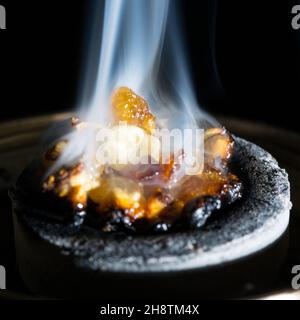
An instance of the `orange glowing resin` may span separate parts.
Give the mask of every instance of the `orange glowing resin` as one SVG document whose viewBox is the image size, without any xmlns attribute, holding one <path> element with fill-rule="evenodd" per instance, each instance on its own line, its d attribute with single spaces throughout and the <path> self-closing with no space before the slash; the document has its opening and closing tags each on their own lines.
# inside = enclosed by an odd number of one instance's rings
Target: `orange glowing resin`
<svg viewBox="0 0 300 320">
<path fill-rule="evenodd" d="M 50 192 L 59 198 L 63 198 L 74 208 L 81 208 L 102 218 L 103 223 L 102 230 L 115 230 L 115 224 L 124 222 L 132 228 L 138 229 L 135 224 L 141 221 L 149 227 L 157 225 L 165 231 L 175 223 L 191 220 L 196 227 L 202 226 L 211 211 L 218 210 L 223 202 L 231 203 L 240 197 L 242 185 L 237 176 L 229 172 L 228 164 L 233 152 L 234 142 L 232 136 L 223 128 L 210 128 L 205 131 L 204 138 L 204 161 L 203 172 L 192 176 L 186 175 L 177 179 L 176 173 L 180 171 L 180 166 L 175 160 L 175 154 L 171 155 L 169 164 L 156 163 L 142 164 L 135 165 L 129 164 L 117 167 L 108 164 L 99 168 L 96 181 L 90 184 L 85 166 L 81 165 L 70 167 L 66 166 L 51 175 L 44 181 L 43 188 L 45 192 Z M 117 127 L 120 121 L 126 122 L 129 126 L 142 128 L 150 137 L 155 127 L 155 117 L 151 114 L 149 106 L 145 100 L 126 87 L 121 87 L 115 91 L 112 97 L 112 105 L 113 125 Z M 68 142 L 60 141 L 45 153 L 44 161 L 47 165 L 57 159 Z M 88 127 L 88 123 L 81 124 L 78 119 L 75 126 Z M 129 129 L 127 135 L 133 134 Z M 195 217 L 191 216 L 195 213 Z"/>
<path fill-rule="evenodd" d="M 146 131 L 151 134 L 155 128 L 155 117 L 151 113 L 148 104 L 145 99 L 139 96 L 134 92 L 130 89 L 126 87 L 121 87 L 115 91 L 112 97 L 112 111 L 115 123 L 117 124 L 121 121 L 127 122 L 130 125 L 138 126 Z"/>
</svg>

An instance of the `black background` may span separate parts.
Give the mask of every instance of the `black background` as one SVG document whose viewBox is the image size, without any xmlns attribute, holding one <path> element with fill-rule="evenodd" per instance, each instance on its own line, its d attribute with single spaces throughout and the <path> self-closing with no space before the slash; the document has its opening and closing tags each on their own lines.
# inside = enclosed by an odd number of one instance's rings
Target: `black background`
<svg viewBox="0 0 300 320">
<path fill-rule="evenodd" d="M 186 0 L 181 3 L 190 62 L 200 103 L 210 112 L 252 119 L 271 123 L 278 126 L 300 131 L 298 112 L 298 102 L 300 98 L 300 31 L 293 30 L 291 26 L 291 9 L 298 1 L 283 0 L 277 1 Z M 79 68 L 82 60 L 84 27 L 88 20 L 87 3 L 92 0 L 73 1 L 69 0 L 35 1 L 0 0 L 0 4 L 5 6 L 7 11 L 7 30 L 0 30 L 0 120 L 70 109 L 74 108 L 80 83 Z M 218 71 L 219 79 L 213 76 L 213 69 Z"/>
</svg>

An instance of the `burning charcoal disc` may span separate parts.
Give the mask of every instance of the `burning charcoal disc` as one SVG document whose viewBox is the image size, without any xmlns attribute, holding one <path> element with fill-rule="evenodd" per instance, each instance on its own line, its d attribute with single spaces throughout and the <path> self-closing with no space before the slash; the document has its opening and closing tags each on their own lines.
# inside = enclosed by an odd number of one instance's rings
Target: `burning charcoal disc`
<svg viewBox="0 0 300 320">
<path fill-rule="evenodd" d="M 45 296 L 58 297 L 126 298 L 205 297 L 232 296 L 258 290 L 267 285 L 275 278 L 284 259 L 287 247 L 286 232 L 289 220 L 290 202 L 290 187 L 286 172 L 279 167 L 275 159 L 265 151 L 257 146 L 240 138 L 236 138 L 234 161 L 245 178 L 245 191 L 241 200 L 228 208 L 226 212 L 212 219 L 208 219 L 206 225 L 200 230 L 149 235 L 105 234 L 87 226 L 77 228 L 49 219 L 43 219 L 34 213 L 37 209 L 26 205 L 18 198 L 18 193 L 12 194 L 17 262 L 23 280 L 31 291 Z"/>
</svg>

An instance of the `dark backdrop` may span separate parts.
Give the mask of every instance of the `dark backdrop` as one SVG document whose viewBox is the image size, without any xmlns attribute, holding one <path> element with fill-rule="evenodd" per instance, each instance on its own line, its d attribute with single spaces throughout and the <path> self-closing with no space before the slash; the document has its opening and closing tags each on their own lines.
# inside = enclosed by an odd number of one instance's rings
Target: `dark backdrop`
<svg viewBox="0 0 300 320">
<path fill-rule="evenodd" d="M 263 121 L 300 131 L 299 121 L 297 115 L 300 81 L 300 31 L 293 31 L 291 25 L 291 8 L 298 2 L 289 0 L 271 1 L 256 1 L 186 0 L 181 3 L 190 62 L 196 89 L 201 103 L 208 111 Z M 93 0 L 77 1 L 64 1 L 0 0 L 0 4 L 5 5 L 7 12 L 7 30 L 0 30 L 0 120 L 61 110 L 72 109 L 76 101 L 79 81 L 79 68 L 81 60 L 84 27 L 87 15 L 87 3 Z"/>
</svg>

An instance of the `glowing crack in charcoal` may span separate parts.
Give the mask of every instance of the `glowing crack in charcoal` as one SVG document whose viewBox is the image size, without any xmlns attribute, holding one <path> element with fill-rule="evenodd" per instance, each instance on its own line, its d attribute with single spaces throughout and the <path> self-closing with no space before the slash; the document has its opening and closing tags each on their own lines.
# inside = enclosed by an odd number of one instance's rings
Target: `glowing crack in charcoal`
<svg viewBox="0 0 300 320">
<path fill-rule="evenodd" d="M 161 232 L 183 228 L 201 228 L 212 213 L 240 198 L 242 185 L 237 176 L 230 172 L 229 167 L 234 148 L 234 141 L 230 134 L 199 108 L 189 79 L 178 28 L 178 18 L 168 0 L 111 0 L 105 2 L 103 22 L 99 17 L 100 7 L 93 8 L 96 13 L 93 26 L 89 33 L 89 47 L 78 116 L 71 119 L 70 132 L 54 143 L 44 154 L 41 166 L 44 177 L 42 188 L 44 202 L 56 208 L 62 207 L 66 217 L 81 217 L 81 222 L 90 224 L 104 231 Z M 158 130 L 185 132 L 189 130 L 202 133 L 200 144 L 195 143 L 197 134 L 186 139 L 181 135 L 174 136 L 167 149 L 162 137 L 157 135 Z M 140 160 L 136 163 L 111 160 L 125 156 L 138 154 Z M 196 163 L 196 169 L 192 173 L 191 168 Z M 102 34 L 101 47 L 98 37 Z M 105 134 L 106 140 L 99 144 Z"/>
</svg>

